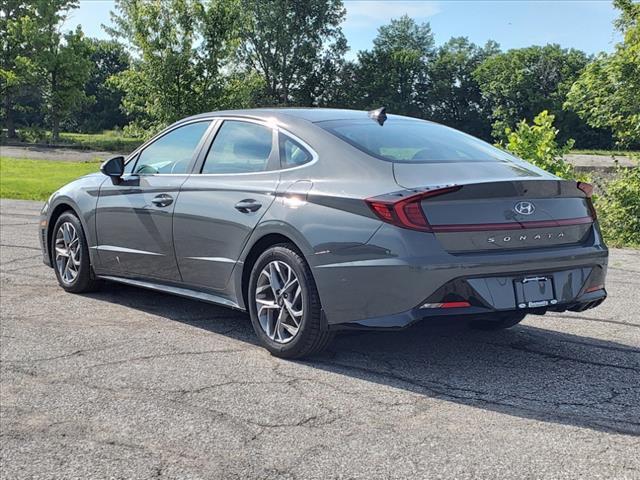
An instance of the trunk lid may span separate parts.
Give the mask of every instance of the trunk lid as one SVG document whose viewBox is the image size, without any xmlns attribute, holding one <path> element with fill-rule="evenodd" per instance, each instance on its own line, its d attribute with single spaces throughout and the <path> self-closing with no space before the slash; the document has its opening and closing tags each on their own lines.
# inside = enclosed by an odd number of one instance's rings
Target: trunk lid
<svg viewBox="0 0 640 480">
<path fill-rule="evenodd" d="M 398 184 L 404 187 L 417 190 L 454 185 L 463 185 L 458 191 L 422 200 L 421 207 L 436 236 L 446 250 L 452 252 L 464 252 L 540 248 L 581 243 L 588 237 L 593 223 L 591 202 L 574 182 L 560 179 L 526 163 L 474 162 L 440 164 L 394 164 L 394 172 Z"/>
</svg>

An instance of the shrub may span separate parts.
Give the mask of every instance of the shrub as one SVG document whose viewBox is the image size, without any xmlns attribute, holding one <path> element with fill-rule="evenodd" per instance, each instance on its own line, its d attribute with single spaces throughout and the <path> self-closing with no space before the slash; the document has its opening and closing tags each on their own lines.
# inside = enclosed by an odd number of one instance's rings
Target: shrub
<svg viewBox="0 0 640 480">
<path fill-rule="evenodd" d="M 20 128 L 17 133 L 20 141 L 28 143 L 42 143 L 49 140 L 49 135 L 47 131 L 40 127 L 36 126 L 26 126 Z"/>
<path fill-rule="evenodd" d="M 598 215 L 600 225 L 605 239 L 610 246 L 619 246 L 640 247 L 640 158 L 637 158 L 635 167 L 625 167 L 617 166 L 615 177 L 604 184 L 602 189 L 603 193 L 594 198 L 594 202 Z"/>
<path fill-rule="evenodd" d="M 533 119 L 533 125 L 529 125 L 525 120 L 520 121 L 515 130 L 508 128 L 504 129 L 508 143 L 499 145 L 517 156 L 561 178 L 570 179 L 576 178 L 576 174 L 572 165 L 562 159 L 573 147 L 574 142 L 571 138 L 564 146 L 559 146 L 556 139 L 559 132 L 553 125 L 555 117 L 544 110 Z"/>
</svg>

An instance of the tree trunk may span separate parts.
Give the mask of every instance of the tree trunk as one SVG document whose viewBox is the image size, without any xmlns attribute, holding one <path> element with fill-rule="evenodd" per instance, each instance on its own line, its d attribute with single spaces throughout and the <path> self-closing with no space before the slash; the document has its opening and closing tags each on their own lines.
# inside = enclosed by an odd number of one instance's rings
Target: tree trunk
<svg viewBox="0 0 640 480">
<path fill-rule="evenodd" d="M 60 128 L 60 121 L 58 116 L 57 113 L 53 113 L 52 124 L 52 133 L 51 142 L 56 144 L 59 140 Z"/>
<path fill-rule="evenodd" d="M 16 139 L 16 134 L 14 118 L 14 112 L 12 103 L 9 98 L 8 94 L 5 99 L 5 120 L 7 131 L 7 139 Z"/>
<path fill-rule="evenodd" d="M 59 141 L 60 125 L 60 120 L 55 99 L 58 92 L 57 89 L 58 88 L 57 81 L 57 73 L 54 69 L 51 73 L 51 96 L 52 98 L 50 107 L 51 125 L 51 143 L 55 143 Z"/>
</svg>

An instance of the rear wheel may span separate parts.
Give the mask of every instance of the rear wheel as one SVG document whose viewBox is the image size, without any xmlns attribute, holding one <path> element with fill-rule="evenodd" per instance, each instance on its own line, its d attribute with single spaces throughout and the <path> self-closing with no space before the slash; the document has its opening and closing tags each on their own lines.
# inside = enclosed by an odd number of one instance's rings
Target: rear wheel
<svg viewBox="0 0 640 480">
<path fill-rule="evenodd" d="M 507 329 L 520 323 L 524 319 L 526 315 L 521 313 L 504 313 L 500 314 L 496 314 L 494 318 L 486 319 L 472 320 L 469 325 L 472 328 L 477 330 L 492 331 Z"/>
<path fill-rule="evenodd" d="M 333 336 L 322 323 L 320 300 L 310 268 L 303 257 L 292 244 L 280 244 L 267 249 L 257 260 L 252 270 L 249 283 L 248 296 L 249 308 L 253 327 L 260 341 L 273 355 L 285 358 L 298 358 L 314 354 L 324 349 Z"/>
<path fill-rule="evenodd" d="M 76 215 L 71 212 L 65 212 L 59 217 L 54 226 L 51 242 L 51 252 L 53 264 L 57 279 L 61 287 L 68 292 L 79 293 L 97 290 L 100 284 L 92 275 L 88 248 L 86 238 L 80 222 Z"/>
</svg>

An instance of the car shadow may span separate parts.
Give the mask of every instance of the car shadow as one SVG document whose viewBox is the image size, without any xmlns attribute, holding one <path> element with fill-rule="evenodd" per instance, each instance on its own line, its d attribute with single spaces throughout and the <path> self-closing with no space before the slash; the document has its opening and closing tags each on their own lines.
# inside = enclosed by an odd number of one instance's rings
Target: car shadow
<svg viewBox="0 0 640 480">
<path fill-rule="evenodd" d="M 462 320 L 451 319 L 423 321 L 406 330 L 393 332 L 356 332 L 338 335 L 326 351 L 314 357 L 295 362 L 326 371 L 430 397 L 523 418 L 636 436 L 640 435 L 640 349 L 610 341 L 536 327 L 540 317 L 530 316 L 520 325 L 508 330 L 491 332 L 469 330 Z M 247 314 L 218 306 L 112 283 L 107 289 L 90 295 L 95 299 L 119 304 L 218 334 L 223 334 L 244 342 L 258 345 Z M 600 321 L 583 313 L 583 321 L 595 322 Z M 558 326 L 564 319 L 556 315 Z M 627 328 L 640 328 L 636 325 L 627 324 Z"/>
</svg>

